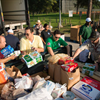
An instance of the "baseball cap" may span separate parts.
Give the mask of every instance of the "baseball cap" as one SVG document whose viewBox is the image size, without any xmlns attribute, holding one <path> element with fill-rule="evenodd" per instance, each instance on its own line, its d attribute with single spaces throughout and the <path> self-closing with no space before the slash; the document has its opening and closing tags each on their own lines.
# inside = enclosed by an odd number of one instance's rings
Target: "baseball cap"
<svg viewBox="0 0 100 100">
<path fill-rule="evenodd" d="M 91 18 L 86 18 L 87 23 L 88 22 L 91 22 Z"/>
<path fill-rule="evenodd" d="M 6 32 L 11 33 L 13 33 L 13 31 L 14 30 L 10 29 Z"/>
</svg>

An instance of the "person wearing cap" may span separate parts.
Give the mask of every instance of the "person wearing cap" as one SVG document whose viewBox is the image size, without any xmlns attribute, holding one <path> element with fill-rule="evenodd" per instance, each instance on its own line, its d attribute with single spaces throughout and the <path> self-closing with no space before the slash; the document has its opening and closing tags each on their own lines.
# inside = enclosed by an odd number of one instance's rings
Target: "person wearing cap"
<svg viewBox="0 0 100 100">
<path fill-rule="evenodd" d="M 73 57 L 71 58 L 75 59 L 82 51 L 86 49 L 90 51 L 91 53 L 91 57 L 92 61 L 96 61 L 98 58 L 100 54 L 100 38 L 96 36 L 96 32 L 94 31 L 92 31 L 91 36 L 90 35 L 89 39 L 86 40 L 76 51 Z M 83 54 L 83 56 L 84 56 L 84 55 Z"/>
<path fill-rule="evenodd" d="M 90 37 L 92 30 L 92 28 L 90 24 L 91 24 L 91 18 L 86 18 L 86 23 L 80 28 L 79 37 L 79 41 L 81 46 L 83 42 Z"/>
<path fill-rule="evenodd" d="M 55 50 L 61 47 L 62 46 L 66 47 L 61 51 L 63 52 L 61 53 L 64 53 L 64 49 L 65 49 L 65 51 L 69 56 L 70 54 L 70 48 L 68 44 L 61 38 L 60 39 L 61 35 L 61 32 L 59 30 L 55 30 L 52 36 L 47 39 L 46 44 L 46 50 L 44 51 L 48 51 L 48 52 L 52 57 L 54 54 L 54 50 Z"/>
<path fill-rule="evenodd" d="M 14 37 L 14 33 L 12 29 L 10 29 L 7 31 L 8 35 L 6 37 L 5 35 L 6 42 L 7 44 L 5 45 L 9 45 L 15 50 L 19 50 L 19 43 L 20 45 L 19 40 L 15 35 Z"/>
<path fill-rule="evenodd" d="M 41 35 L 41 31 L 43 31 L 44 30 L 43 25 L 42 25 L 40 20 L 37 20 L 35 30 L 36 28 L 36 34 L 40 36 Z"/>
<path fill-rule="evenodd" d="M 34 51 L 35 50 L 39 52 L 44 52 L 44 49 L 42 40 L 40 36 L 34 35 L 33 36 L 34 33 L 33 28 L 29 27 L 26 27 L 25 32 L 25 36 L 21 38 L 20 43 L 20 49 L 23 53 L 23 55 L 29 54 L 29 53 Z"/>
</svg>

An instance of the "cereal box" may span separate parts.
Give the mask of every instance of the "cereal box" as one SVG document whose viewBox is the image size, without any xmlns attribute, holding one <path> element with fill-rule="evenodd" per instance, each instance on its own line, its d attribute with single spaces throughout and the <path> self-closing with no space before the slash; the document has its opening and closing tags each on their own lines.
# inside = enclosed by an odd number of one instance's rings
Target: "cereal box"
<svg viewBox="0 0 100 100">
<path fill-rule="evenodd" d="M 83 79 L 73 86 L 71 90 L 72 92 L 83 100 L 99 100 L 100 96 L 100 82 L 97 81 L 93 79 L 88 77 L 84 77 Z"/>
</svg>

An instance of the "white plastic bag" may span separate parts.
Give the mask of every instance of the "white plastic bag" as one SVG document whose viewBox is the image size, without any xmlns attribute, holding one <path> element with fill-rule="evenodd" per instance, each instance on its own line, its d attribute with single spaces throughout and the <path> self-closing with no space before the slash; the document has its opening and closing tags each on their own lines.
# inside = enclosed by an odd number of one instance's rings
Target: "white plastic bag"
<svg viewBox="0 0 100 100">
<path fill-rule="evenodd" d="M 89 49 L 88 51 L 87 49 L 83 51 L 79 54 L 79 60 L 83 62 L 86 62 L 88 58 L 89 53 Z"/>
<path fill-rule="evenodd" d="M 18 99 L 16 100 L 53 100 L 52 96 L 50 94 L 46 89 L 47 88 L 40 88 L 38 89 L 37 89 L 34 91 L 25 96 Z"/>
<path fill-rule="evenodd" d="M 55 83 L 51 81 L 46 81 L 46 84 L 45 82 L 44 86 L 49 93 L 51 94 L 53 90 L 55 87 Z"/>
<path fill-rule="evenodd" d="M 33 88 L 33 90 L 34 90 L 41 87 L 42 85 L 43 87 L 43 85 L 46 81 L 45 82 L 44 78 L 42 78 L 36 82 Z"/>
<path fill-rule="evenodd" d="M 58 83 L 57 82 L 55 88 L 52 92 L 52 94 L 51 94 L 54 99 L 57 98 L 67 91 L 66 83 L 62 85 Z"/>
<path fill-rule="evenodd" d="M 24 89 L 31 89 L 33 86 L 33 82 L 31 78 L 26 76 L 22 76 L 22 78 L 17 79 L 19 78 L 15 79 L 15 88 Z"/>
</svg>

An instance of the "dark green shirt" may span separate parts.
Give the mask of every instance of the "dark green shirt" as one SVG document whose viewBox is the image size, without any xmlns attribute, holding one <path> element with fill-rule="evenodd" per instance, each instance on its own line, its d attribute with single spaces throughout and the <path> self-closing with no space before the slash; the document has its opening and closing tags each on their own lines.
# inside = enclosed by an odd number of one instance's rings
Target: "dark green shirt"
<svg viewBox="0 0 100 100">
<path fill-rule="evenodd" d="M 79 35 L 82 35 L 82 43 L 87 39 L 90 37 L 92 31 L 92 27 L 90 26 L 88 27 L 85 23 L 80 29 Z"/>
<path fill-rule="evenodd" d="M 58 41 L 56 41 L 52 38 L 54 37 L 52 36 L 48 38 L 46 42 L 46 50 L 47 52 L 47 47 L 51 47 L 53 51 L 54 50 L 60 48 L 61 45 L 65 46 L 69 45 L 61 38 L 60 37 Z"/>
</svg>

